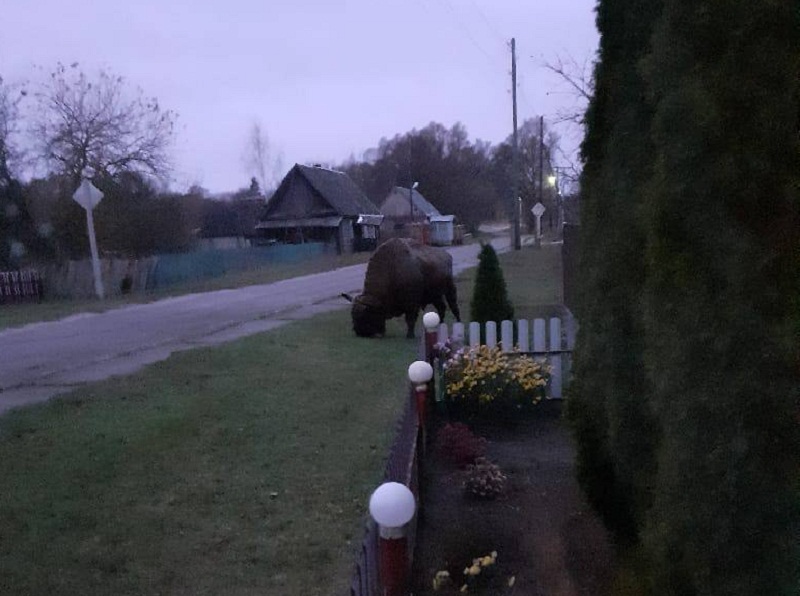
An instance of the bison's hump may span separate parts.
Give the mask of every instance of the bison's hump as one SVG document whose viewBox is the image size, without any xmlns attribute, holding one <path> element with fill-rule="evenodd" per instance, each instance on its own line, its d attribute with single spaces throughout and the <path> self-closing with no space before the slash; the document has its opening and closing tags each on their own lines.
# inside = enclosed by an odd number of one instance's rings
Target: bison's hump
<svg viewBox="0 0 800 596">
<path fill-rule="evenodd" d="M 367 267 L 364 289 L 365 294 L 387 297 L 397 292 L 417 296 L 442 287 L 452 276 L 452 258 L 446 250 L 440 248 L 427 246 L 413 240 L 395 238 L 381 244 L 371 258 Z"/>
</svg>

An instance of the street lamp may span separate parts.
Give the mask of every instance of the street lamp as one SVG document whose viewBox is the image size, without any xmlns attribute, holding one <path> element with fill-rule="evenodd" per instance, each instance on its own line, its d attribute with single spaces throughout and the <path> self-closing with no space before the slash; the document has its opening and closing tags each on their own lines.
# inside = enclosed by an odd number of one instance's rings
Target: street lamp
<svg viewBox="0 0 800 596">
<path fill-rule="evenodd" d="M 409 190 L 410 215 L 410 218 L 413 223 L 414 220 L 414 215 L 413 196 L 413 192 L 419 185 L 418 181 L 415 181 L 412 185 Z"/>
<path fill-rule="evenodd" d="M 548 178 L 548 182 L 555 190 L 558 209 L 558 228 L 561 235 L 563 236 L 564 213 L 563 206 L 563 201 L 558 184 L 558 179 L 557 174 L 551 174 Z"/>
<path fill-rule="evenodd" d="M 396 482 L 386 482 L 378 487 L 372 494 L 369 501 L 369 513 L 378 525 L 380 537 L 379 548 L 381 582 L 384 596 L 405 596 L 407 592 L 409 571 L 408 566 L 408 547 L 406 533 L 404 527 L 414 516 L 416 509 L 415 495 L 404 485 Z"/>
</svg>

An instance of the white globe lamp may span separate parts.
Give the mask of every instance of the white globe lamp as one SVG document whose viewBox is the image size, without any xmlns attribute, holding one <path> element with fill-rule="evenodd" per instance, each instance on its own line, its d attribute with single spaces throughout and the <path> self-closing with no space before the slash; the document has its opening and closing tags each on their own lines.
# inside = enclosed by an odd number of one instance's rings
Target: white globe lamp
<svg viewBox="0 0 800 596">
<path fill-rule="evenodd" d="M 379 526 L 386 528 L 402 528 L 413 518 L 416 507 L 414 495 L 405 485 L 395 482 L 386 482 L 378 487 L 371 496 L 369 502 L 369 508 L 370 514 Z"/>
<path fill-rule="evenodd" d="M 435 312 L 429 312 L 424 314 L 423 319 L 423 325 L 428 332 L 435 331 L 439 325 L 441 321 L 439 315 Z"/>
<path fill-rule="evenodd" d="M 408 376 L 412 384 L 418 386 L 427 384 L 433 377 L 433 367 L 428 362 L 419 360 L 411 364 L 408 369 Z"/>
</svg>

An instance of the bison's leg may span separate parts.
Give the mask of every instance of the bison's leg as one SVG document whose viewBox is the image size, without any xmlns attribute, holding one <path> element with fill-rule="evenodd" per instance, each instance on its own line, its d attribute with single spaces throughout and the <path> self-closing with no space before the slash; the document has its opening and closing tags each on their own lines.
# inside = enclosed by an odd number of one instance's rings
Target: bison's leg
<svg viewBox="0 0 800 596">
<path fill-rule="evenodd" d="M 413 311 L 407 311 L 405 314 L 405 319 L 407 326 L 407 338 L 415 338 L 414 331 L 418 316 L 418 309 L 414 309 Z"/>
<path fill-rule="evenodd" d="M 457 301 L 457 295 L 456 288 L 454 282 L 452 278 L 450 278 L 445 288 L 445 297 L 450 308 L 454 316 L 459 323 L 461 321 L 460 312 Z"/>
</svg>

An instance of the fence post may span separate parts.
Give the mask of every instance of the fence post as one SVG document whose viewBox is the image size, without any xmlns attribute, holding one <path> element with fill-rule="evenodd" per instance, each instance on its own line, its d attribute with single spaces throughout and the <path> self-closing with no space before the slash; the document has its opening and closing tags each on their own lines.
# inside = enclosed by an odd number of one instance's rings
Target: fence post
<svg viewBox="0 0 800 596">
<path fill-rule="evenodd" d="M 485 323 L 486 335 L 486 345 L 491 348 L 495 348 L 497 344 L 497 323 L 494 321 L 489 321 Z"/>
<path fill-rule="evenodd" d="M 561 354 L 553 354 L 551 360 L 551 397 L 558 399 L 562 398 L 562 358 Z M 550 318 L 550 350 L 560 352 L 562 347 L 561 328 L 561 320 L 558 318 Z"/>
<path fill-rule="evenodd" d="M 512 352 L 514 347 L 513 332 L 513 322 L 509 320 L 505 320 L 501 322 L 501 348 L 503 352 Z"/>
<path fill-rule="evenodd" d="M 527 319 L 519 319 L 518 322 L 518 345 L 521 352 L 526 352 L 530 351 L 529 332 L 529 328 Z"/>
<path fill-rule="evenodd" d="M 469 325 L 469 344 L 471 348 L 473 348 L 481 345 L 481 327 L 479 322 L 472 321 Z"/>
</svg>

